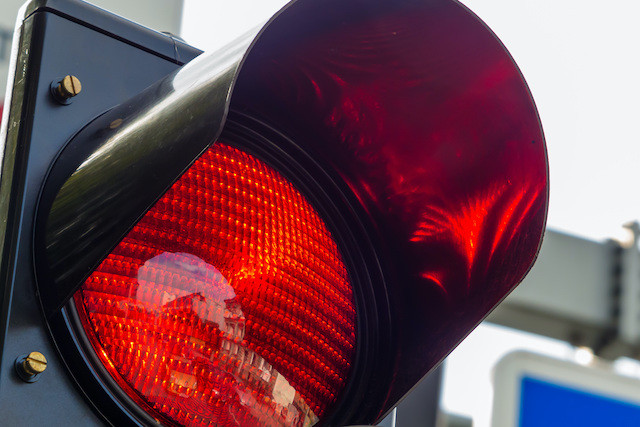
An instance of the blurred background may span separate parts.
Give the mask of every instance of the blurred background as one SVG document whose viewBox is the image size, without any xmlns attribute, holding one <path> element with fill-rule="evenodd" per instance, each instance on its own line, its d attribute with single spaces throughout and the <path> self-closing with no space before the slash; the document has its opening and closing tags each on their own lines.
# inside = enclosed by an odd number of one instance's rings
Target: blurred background
<svg viewBox="0 0 640 427">
<path fill-rule="evenodd" d="M 639 227 L 633 221 L 640 216 L 640 198 L 636 187 L 640 180 L 640 145 L 636 131 L 640 109 L 640 57 L 637 53 L 640 28 L 635 21 L 640 12 L 640 3 L 630 0 L 612 0 L 606 3 L 593 0 L 462 0 L 500 37 L 519 65 L 536 100 L 547 141 L 551 182 L 551 195 L 548 230 L 537 265 L 522 285 L 447 358 L 443 369 L 414 393 L 415 397 L 383 423 L 401 427 L 434 425 L 435 416 L 426 402 L 437 403 L 437 421 L 440 426 L 492 426 L 521 425 L 545 425 L 531 414 L 536 404 L 548 405 L 547 401 L 563 398 L 546 390 L 537 395 L 525 387 L 524 377 L 537 379 L 585 397 L 584 402 L 618 402 L 617 406 L 602 406 L 612 421 L 621 407 L 632 425 L 640 425 L 640 266 L 637 241 Z M 282 0 L 93 0 L 97 5 L 157 30 L 175 34 L 202 50 L 214 50 L 267 19 L 287 2 Z M 13 27 L 21 0 L 2 0 L 0 7 L 0 90 L 7 79 Z M 502 364 L 497 363 L 507 355 L 523 350 L 551 357 L 549 361 L 534 360 L 521 352 Z M 574 414 L 558 425 L 586 425 Z"/>
</svg>

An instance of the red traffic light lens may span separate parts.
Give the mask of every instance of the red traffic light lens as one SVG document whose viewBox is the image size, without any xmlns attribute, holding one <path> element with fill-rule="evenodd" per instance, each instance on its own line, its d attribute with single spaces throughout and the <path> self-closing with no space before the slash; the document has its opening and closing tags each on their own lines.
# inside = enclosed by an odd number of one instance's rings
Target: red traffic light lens
<svg viewBox="0 0 640 427">
<path fill-rule="evenodd" d="M 174 184 L 89 277 L 74 298 L 81 322 L 99 359 L 122 389 L 153 417 L 167 423 L 182 425 L 312 425 L 325 414 L 345 385 L 353 361 L 355 342 L 355 311 L 352 286 L 341 254 L 323 220 L 302 194 L 278 172 L 250 154 L 217 142 Z"/>
</svg>

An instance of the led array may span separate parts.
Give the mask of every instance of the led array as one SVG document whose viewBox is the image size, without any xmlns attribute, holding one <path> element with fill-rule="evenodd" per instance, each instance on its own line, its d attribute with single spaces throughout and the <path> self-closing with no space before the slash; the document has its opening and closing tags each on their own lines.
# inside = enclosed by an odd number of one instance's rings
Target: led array
<svg viewBox="0 0 640 427">
<path fill-rule="evenodd" d="M 336 244 L 322 219 L 301 193 L 278 172 L 252 155 L 222 143 L 215 143 L 150 210 L 93 273 L 74 297 L 83 325 L 101 361 L 120 386 L 151 415 L 167 424 L 208 426 L 311 425 L 324 415 L 345 385 L 355 350 L 355 310 L 349 277 Z"/>
</svg>

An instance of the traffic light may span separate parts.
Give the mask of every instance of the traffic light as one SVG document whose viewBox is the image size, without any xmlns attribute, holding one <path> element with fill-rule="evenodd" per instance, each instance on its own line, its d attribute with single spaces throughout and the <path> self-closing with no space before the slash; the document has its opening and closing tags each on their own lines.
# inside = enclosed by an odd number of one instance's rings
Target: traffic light
<svg viewBox="0 0 640 427">
<path fill-rule="evenodd" d="M 381 418 L 434 367 L 521 281 L 535 259 L 544 227 L 548 200 L 546 151 L 538 117 L 527 86 L 508 52 L 484 24 L 464 6 L 453 0 L 300 0 L 292 2 L 262 27 L 220 51 L 204 54 L 171 36 L 155 33 L 76 0 L 34 0 L 24 6 L 14 46 L 12 91 L 1 129 L 5 142 L 0 188 L 2 309 L 2 364 L 0 368 L 0 411 L 7 422 L 136 425 L 338 425 L 372 423 Z"/>
</svg>

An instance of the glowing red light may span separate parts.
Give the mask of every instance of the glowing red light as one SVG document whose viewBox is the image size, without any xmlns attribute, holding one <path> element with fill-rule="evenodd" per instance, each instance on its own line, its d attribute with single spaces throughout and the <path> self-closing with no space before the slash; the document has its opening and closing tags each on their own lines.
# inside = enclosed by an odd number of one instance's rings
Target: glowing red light
<svg viewBox="0 0 640 427">
<path fill-rule="evenodd" d="M 201 426 L 312 425 L 328 410 L 344 386 L 351 366 L 355 343 L 355 313 L 351 284 L 338 248 L 322 219 L 300 192 L 274 169 L 247 153 L 218 142 L 187 171 L 126 236 L 73 297 L 83 325 L 100 360 L 123 390 L 149 413 L 164 423 Z"/>
</svg>

